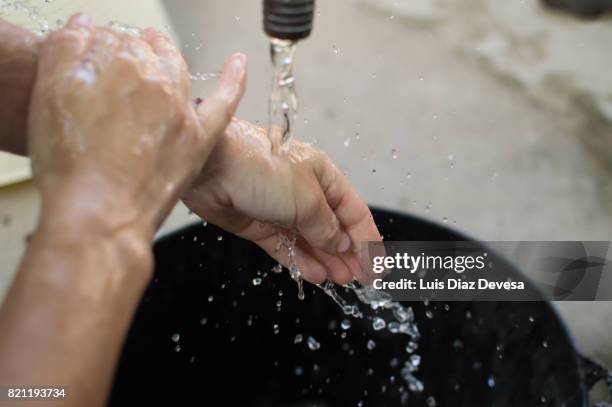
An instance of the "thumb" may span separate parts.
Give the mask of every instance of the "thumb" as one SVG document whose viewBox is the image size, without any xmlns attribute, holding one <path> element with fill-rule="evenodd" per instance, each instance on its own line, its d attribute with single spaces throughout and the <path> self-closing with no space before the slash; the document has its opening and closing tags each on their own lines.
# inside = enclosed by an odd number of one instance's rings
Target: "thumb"
<svg viewBox="0 0 612 407">
<path fill-rule="evenodd" d="M 229 58 L 225 64 L 219 79 L 218 85 L 212 95 L 203 102 L 198 105 L 196 109 L 202 128 L 208 137 L 213 137 L 222 134 L 231 120 L 244 93 L 246 84 L 246 56 L 237 52 Z"/>
</svg>

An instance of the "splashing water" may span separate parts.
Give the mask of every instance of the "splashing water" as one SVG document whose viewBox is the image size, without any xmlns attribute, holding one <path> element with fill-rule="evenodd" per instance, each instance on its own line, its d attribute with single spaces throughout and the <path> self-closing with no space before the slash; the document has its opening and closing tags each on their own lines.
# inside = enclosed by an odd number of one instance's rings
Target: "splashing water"
<svg viewBox="0 0 612 407">
<path fill-rule="evenodd" d="M 423 391 L 423 383 L 413 375 L 418 369 L 419 356 L 414 354 L 418 346 L 416 343 L 420 337 L 412 308 L 403 306 L 399 303 L 392 301 L 389 295 L 370 286 L 362 287 L 355 283 L 351 283 L 344 287 L 347 291 L 352 293 L 360 302 L 368 306 L 373 312 L 384 311 L 390 311 L 391 317 L 383 318 L 382 314 L 374 316 L 365 316 L 357 304 L 346 299 L 337 289 L 333 282 L 328 281 L 318 286 L 342 309 L 345 315 L 360 319 L 367 318 L 372 320 L 372 331 L 381 330 L 387 327 L 392 334 L 400 334 L 407 335 L 411 338 L 405 348 L 406 352 L 412 356 L 406 361 L 401 369 L 401 375 L 411 391 Z M 295 89 L 295 79 L 293 75 L 293 58 L 296 47 L 294 42 L 285 40 L 271 39 L 270 51 L 273 68 L 272 85 L 269 103 L 269 135 L 273 152 L 282 153 L 282 147 L 294 136 L 294 127 L 297 117 L 298 101 Z M 282 246 L 287 249 L 290 276 L 298 283 L 298 298 L 304 299 L 303 282 L 299 268 L 295 260 L 296 248 L 296 235 L 292 232 L 279 232 L 279 250 Z M 280 265 L 275 268 L 276 273 L 283 269 Z M 345 323 L 343 329 L 350 329 L 350 324 Z M 376 344 L 371 340 L 369 347 L 374 348 Z"/>
<path fill-rule="evenodd" d="M 298 289 L 298 297 L 300 300 L 304 300 L 305 296 L 303 288 L 303 279 L 295 258 L 296 254 L 296 241 L 297 239 L 295 233 L 291 232 L 279 232 L 279 245 L 276 250 L 279 250 L 283 247 L 287 249 L 288 262 L 289 266 L 289 273 L 291 278 L 297 283 Z M 281 268 L 282 271 L 282 265 Z"/>
<path fill-rule="evenodd" d="M 374 316 L 370 316 L 361 311 L 357 303 L 352 303 L 341 295 L 334 282 L 328 281 L 318 286 L 339 305 L 345 315 L 360 319 L 365 318 L 372 320 L 371 329 L 377 331 L 387 328 L 390 333 L 409 336 L 409 340 L 405 348 L 406 353 L 411 355 L 404 363 L 400 371 L 402 379 L 406 382 L 410 390 L 416 392 L 423 391 L 424 385 L 414 374 L 418 369 L 421 359 L 419 355 L 414 354 L 418 347 L 416 342 L 420 339 L 420 334 L 414 318 L 414 313 L 411 307 L 406 307 L 399 303 L 392 301 L 390 295 L 371 286 L 361 286 L 356 283 L 350 283 L 345 286 L 344 290 L 355 295 L 358 301 L 368 306 L 373 312 L 390 311 L 390 317 L 380 313 Z M 371 351 L 376 347 L 376 343 L 370 339 L 367 347 Z"/>
</svg>

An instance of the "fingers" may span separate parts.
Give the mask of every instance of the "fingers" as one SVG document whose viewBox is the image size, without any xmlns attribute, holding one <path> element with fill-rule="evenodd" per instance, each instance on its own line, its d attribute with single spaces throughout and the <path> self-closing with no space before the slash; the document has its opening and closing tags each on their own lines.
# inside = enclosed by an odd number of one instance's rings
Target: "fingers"
<svg viewBox="0 0 612 407">
<path fill-rule="evenodd" d="M 116 56 L 116 52 L 120 45 L 120 40 L 115 33 L 108 29 L 102 28 L 98 28 L 93 36 L 87 58 L 93 65 L 98 73 L 105 69 Z"/>
<path fill-rule="evenodd" d="M 314 257 L 301 247 L 296 247 L 296 262 L 304 279 L 314 284 L 319 284 L 328 279 L 328 272 L 324 266 Z M 278 248 L 278 238 L 277 234 L 273 234 L 265 238 L 255 242 L 259 246 L 277 261 L 287 267 L 289 266 L 288 262 L 287 251 Z"/>
<path fill-rule="evenodd" d="M 380 241 L 381 237 L 368 206 L 355 189 L 332 163 L 328 161 L 321 164 L 325 167 L 321 172 L 321 184 L 325 193 L 326 199 L 337 217 L 341 226 L 348 234 L 351 238 L 353 252 L 358 252 L 360 249 L 360 243 L 368 241 Z"/>
<path fill-rule="evenodd" d="M 328 278 L 340 285 L 344 285 L 350 282 L 355 278 L 348 264 L 339 256 L 329 254 L 321 250 L 310 247 L 310 248 L 304 247 L 304 250 L 323 265 L 324 265 L 329 274 Z"/>
<path fill-rule="evenodd" d="M 314 198 L 310 197 L 309 199 L 314 199 L 314 204 L 306 205 L 307 211 L 303 216 L 299 214 L 298 223 L 298 230 L 308 243 L 315 248 L 323 250 L 330 254 L 336 254 L 346 252 L 351 246 L 351 242 L 350 238 L 340 227 L 339 221 L 327 202 L 326 198 L 322 192 L 315 193 L 321 189 L 315 188 L 307 188 L 306 193 L 311 194 L 316 194 Z"/>
<path fill-rule="evenodd" d="M 380 241 L 381 237 L 368 206 L 354 188 L 324 154 L 320 154 L 314 162 L 314 170 L 324 192 L 326 203 L 331 209 L 338 220 L 339 226 L 350 237 L 350 251 L 342 255 L 353 275 L 360 282 L 366 284 L 371 280 L 371 273 L 366 262 L 362 261 L 361 246 L 363 242 L 374 241 Z"/>
<path fill-rule="evenodd" d="M 65 27 L 58 31 L 51 33 L 43 43 L 40 49 L 38 71 L 45 76 L 52 77 L 57 73 L 62 73 L 80 61 L 81 57 L 88 47 L 92 33 L 91 19 L 87 16 L 83 14 L 76 14 L 69 19 Z"/>
<path fill-rule="evenodd" d="M 213 94 L 197 107 L 197 112 L 203 129 L 208 137 L 215 137 L 222 134 L 227 126 L 230 122 L 244 93 L 246 82 L 246 57 L 242 54 L 234 54 L 229 58 L 224 67 L 216 89 Z"/>
<path fill-rule="evenodd" d="M 183 98 L 187 100 L 191 99 L 190 90 L 190 85 L 186 63 L 176 46 L 164 35 L 154 28 L 147 28 L 141 33 L 141 38 L 149 43 L 153 51 L 159 58 L 159 67 L 160 71 L 169 77 L 177 88 L 181 90 Z"/>
</svg>

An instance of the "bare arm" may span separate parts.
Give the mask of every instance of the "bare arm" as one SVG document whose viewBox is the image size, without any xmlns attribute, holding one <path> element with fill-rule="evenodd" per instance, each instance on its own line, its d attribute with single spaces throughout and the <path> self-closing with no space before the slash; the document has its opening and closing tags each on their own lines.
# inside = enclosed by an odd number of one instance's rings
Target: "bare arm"
<svg viewBox="0 0 612 407">
<path fill-rule="evenodd" d="M 180 54 L 170 42 L 154 30 L 145 30 L 139 38 L 105 28 L 94 28 L 85 16 L 74 16 L 65 28 L 52 34 L 41 43 L 38 66 L 39 75 L 33 88 L 27 127 L 29 151 L 32 158 L 34 179 L 42 198 L 40 220 L 14 282 L 0 311 L 0 386 L 67 386 L 68 397 L 58 404 L 65 406 L 99 406 L 105 403 L 119 352 L 133 313 L 152 271 L 151 241 L 157 228 L 199 172 L 235 110 L 243 92 L 246 72 L 244 56 L 236 55 L 226 64 L 216 92 L 195 111 L 186 66 Z M 39 405 L 25 401 L 19 405 Z"/>
<path fill-rule="evenodd" d="M 26 124 L 31 92 L 35 77 L 38 54 L 39 39 L 31 32 L 1 20 L 0 22 L 0 150 L 22 155 L 26 155 Z"/>
<path fill-rule="evenodd" d="M 67 386 L 68 398 L 61 404 L 71 406 L 102 405 L 110 387 L 114 366 L 133 312 L 151 273 L 151 256 L 148 239 L 132 226 L 111 232 L 104 223 L 84 222 L 70 230 L 74 222 L 65 215 L 48 212 L 31 240 L 19 272 L 0 313 L 0 325 L 3 333 L 0 337 L 0 383 L 7 385 Z"/>
</svg>

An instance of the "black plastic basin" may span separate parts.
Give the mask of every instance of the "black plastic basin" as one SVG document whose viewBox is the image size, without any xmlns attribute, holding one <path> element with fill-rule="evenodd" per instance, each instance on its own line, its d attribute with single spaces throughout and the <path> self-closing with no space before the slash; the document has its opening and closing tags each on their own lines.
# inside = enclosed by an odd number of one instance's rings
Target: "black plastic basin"
<svg viewBox="0 0 612 407">
<path fill-rule="evenodd" d="M 198 223 L 160 239 L 155 246 L 156 267 L 154 279 L 147 291 L 133 323 L 121 358 L 110 402 L 114 406 L 398 406 L 428 406 L 435 397 L 435 405 L 456 407 L 587 406 L 587 389 L 579 358 L 564 326 L 547 302 L 517 303 L 454 303 L 412 304 L 422 336 L 417 353 L 423 357 L 418 375 L 425 387 L 422 393 L 403 396 L 405 387 L 398 371 L 406 357 L 406 336 L 390 334 L 387 330 L 373 331 L 370 321 L 353 319 L 351 328 L 345 332 L 340 325 L 345 317 L 339 307 L 318 288 L 307 285 L 305 301 L 298 300 L 295 284 L 286 273 L 276 275 L 269 270 L 276 264 L 256 246 L 222 231 L 214 226 Z M 441 226 L 403 214 L 374 210 L 374 216 L 387 240 L 466 240 L 463 236 Z M 310 335 L 320 343 L 319 350 L 311 350 L 306 343 Z M 258 272 L 267 274 L 259 286 L 252 283 Z M 376 343 L 375 349 L 367 349 L 369 339 Z M 293 343 L 300 333 L 304 339 L 301 343 Z M 433 319 L 426 316 L 426 310 L 432 311 Z"/>
</svg>

